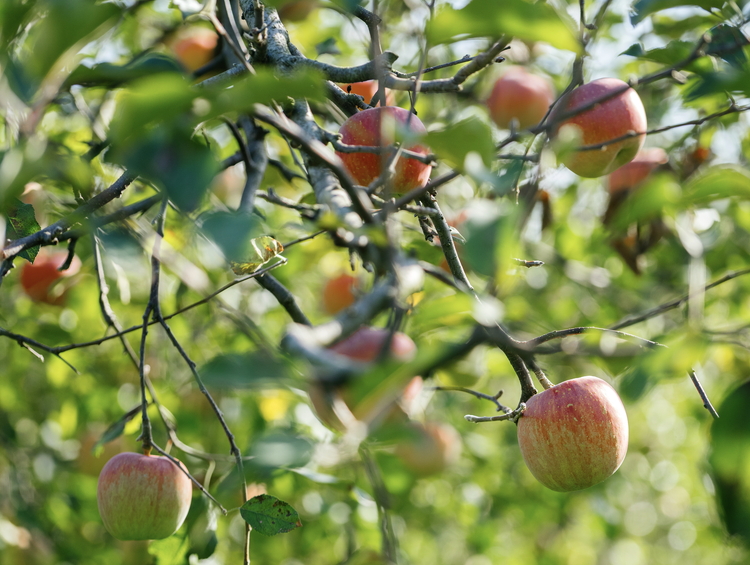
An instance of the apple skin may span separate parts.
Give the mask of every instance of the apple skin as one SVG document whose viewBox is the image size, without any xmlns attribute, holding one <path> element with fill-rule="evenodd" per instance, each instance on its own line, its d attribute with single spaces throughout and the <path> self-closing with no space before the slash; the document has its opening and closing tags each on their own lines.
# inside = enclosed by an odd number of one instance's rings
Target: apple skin
<svg viewBox="0 0 750 565">
<path fill-rule="evenodd" d="M 353 304 L 356 300 L 355 293 L 359 286 L 359 281 L 356 277 L 346 274 L 342 274 L 338 276 L 328 280 L 323 288 L 322 303 L 324 311 L 330 315 L 334 315 L 347 308 Z"/>
<path fill-rule="evenodd" d="M 347 119 L 340 129 L 341 140 L 344 144 L 377 147 L 387 146 L 394 142 L 394 136 L 387 122 L 394 121 L 405 127 L 408 122 L 410 130 L 416 133 L 426 133 L 426 129 L 417 116 L 402 108 L 389 106 L 364 110 Z M 383 156 L 370 153 L 346 153 L 336 152 L 349 172 L 357 183 L 364 186 L 368 185 L 380 176 L 385 160 Z M 402 193 L 427 184 L 431 173 L 430 165 L 411 159 L 399 157 L 392 180 L 392 188 L 397 193 Z M 428 154 L 427 148 L 421 145 L 413 145 L 405 149 L 424 155 Z"/>
<path fill-rule="evenodd" d="M 609 175 L 608 184 L 608 190 L 612 195 L 635 187 L 641 183 L 659 166 L 668 162 L 668 157 L 665 151 L 661 148 L 647 148 L 640 151 L 632 161 L 615 170 Z"/>
<path fill-rule="evenodd" d="M 369 104 L 377 92 L 378 90 L 378 83 L 374 80 L 370 80 L 366 81 L 341 85 L 339 86 L 346 92 L 359 95 L 364 98 L 365 103 Z M 385 106 L 390 106 L 394 104 L 394 97 L 392 91 L 389 89 L 385 89 L 386 102 Z M 382 105 L 379 100 L 377 105 Z"/>
<path fill-rule="evenodd" d="M 595 377 L 587 376 L 562 382 L 532 397 L 526 402 L 526 410 L 518 421 L 517 429 L 519 444 L 524 461 L 534 477 L 547 487 L 555 491 L 566 492 L 584 489 L 603 481 L 617 470 L 625 458 L 628 444 L 628 424 L 625 409 L 616 391 L 607 382 Z"/>
<path fill-rule="evenodd" d="M 424 477 L 440 473 L 451 465 L 456 463 L 460 457 L 461 443 L 459 434 L 453 427 L 447 424 L 410 422 L 409 427 L 409 437 L 397 445 L 395 451 L 396 455 L 412 473 L 419 477 Z"/>
<path fill-rule="evenodd" d="M 277 8 L 278 16 L 284 21 L 298 22 L 303 21 L 317 8 L 319 4 L 316 0 L 292 0 L 286 2 Z"/>
<path fill-rule="evenodd" d="M 577 127 L 580 131 L 582 146 L 600 144 L 633 132 L 645 132 L 647 128 L 646 114 L 641 100 L 635 90 L 628 88 L 622 92 L 559 124 L 557 131 L 567 127 Z M 595 178 L 608 174 L 632 160 L 637 154 L 645 142 L 645 134 L 618 141 L 598 150 L 575 151 L 563 158 L 564 165 L 573 172 L 582 177 Z M 582 85 L 570 92 L 555 109 L 552 118 L 585 106 L 614 92 L 627 87 L 627 83 L 615 78 L 602 78 Z"/>
<path fill-rule="evenodd" d="M 543 118 L 554 101 L 555 97 L 554 91 L 550 83 L 540 76 L 529 73 L 521 67 L 511 67 L 496 81 L 486 103 L 492 119 L 500 128 L 508 129 L 512 120 L 517 119 L 519 128 L 524 129 L 538 124 Z"/>
<path fill-rule="evenodd" d="M 79 271 L 82 262 L 75 255 L 69 268 L 65 271 L 58 270 L 66 261 L 69 252 L 61 250 L 51 251 L 42 248 L 32 263 L 25 262 L 21 268 L 19 280 L 24 291 L 33 301 L 59 306 L 63 305 L 66 299 L 65 292 L 58 294 L 52 292 L 54 283 L 60 279 L 74 275 Z"/>
<path fill-rule="evenodd" d="M 192 482 L 169 458 L 132 453 L 118 454 L 107 462 L 99 477 L 97 491 L 98 508 L 105 526 L 115 538 L 123 541 L 136 540 L 165 539 L 177 531 L 187 516 L 192 497 Z"/>
<path fill-rule="evenodd" d="M 336 396 L 344 402 L 355 417 L 359 420 L 366 417 L 361 408 L 354 403 L 351 397 L 350 387 L 345 383 L 327 392 L 321 382 L 313 381 L 308 390 L 313 409 L 319 419 L 331 429 L 342 431 L 346 428 L 333 409 L 330 396 Z M 331 351 L 355 361 L 366 363 L 374 362 L 379 354 L 389 333 L 387 329 L 363 327 L 345 339 L 330 347 Z M 405 362 L 411 360 L 416 353 L 416 344 L 405 333 L 397 332 L 393 336 L 390 348 L 392 358 Z M 422 388 L 422 377 L 414 377 L 405 387 L 401 397 L 401 402 L 408 407 L 420 393 Z M 392 421 L 407 420 L 407 414 L 398 404 L 394 404 L 387 418 Z"/>
</svg>

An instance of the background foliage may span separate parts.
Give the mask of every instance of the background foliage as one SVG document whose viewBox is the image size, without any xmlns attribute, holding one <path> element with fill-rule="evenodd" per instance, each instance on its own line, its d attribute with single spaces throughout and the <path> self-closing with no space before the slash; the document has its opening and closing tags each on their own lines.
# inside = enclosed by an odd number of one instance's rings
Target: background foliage
<svg viewBox="0 0 750 565">
<path fill-rule="evenodd" d="M 354 267 L 364 303 L 389 272 L 375 261 L 375 274 L 341 244 L 347 230 L 369 237 L 375 248 L 438 266 L 444 256 L 439 245 L 427 241 L 413 211 L 394 212 L 386 223 L 358 231 L 330 211 L 305 174 L 311 147 L 265 116 L 306 97 L 320 126 L 332 133 L 357 101 L 326 91 L 319 68 L 281 76 L 278 60 L 251 52 L 255 73 L 235 71 L 234 88 L 221 81 L 233 57 L 226 45 L 216 68 L 197 78 L 184 71 L 170 49 L 172 39 L 186 26 L 211 26 L 228 4 L 190 1 L 6 0 L 0 4 L 1 115 L 0 212 L 5 232 L 0 295 L 0 561 L 4 564 L 240 562 L 245 535 L 239 475 L 225 433 L 176 346 L 157 324 L 148 332 L 144 360 L 161 408 L 150 406 L 156 443 L 171 450 L 228 510 L 226 517 L 197 490 L 187 522 L 173 538 L 153 543 L 116 542 L 104 529 L 96 508 L 96 477 L 104 462 L 118 451 L 140 449 L 138 346 L 152 278 L 151 261 L 162 193 L 169 198 L 160 258 L 159 307 L 165 316 L 204 301 L 167 321 L 216 401 L 244 457 L 249 496 L 267 491 L 296 508 L 304 527 L 275 537 L 252 534 L 250 555 L 255 563 L 385 563 L 388 555 L 402 563 L 489 565 L 496 562 L 551 564 L 746 563 L 746 503 L 750 501 L 750 432 L 743 410 L 749 364 L 750 278 L 738 275 L 750 264 L 750 198 L 748 96 L 747 2 L 565 1 L 376 2 L 383 48 L 399 55 L 393 68 L 406 74 L 487 51 L 502 37 L 511 47 L 505 61 L 470 75 L 460 91 L 395 92 L 398 106 L 414 104 L 439 161 L 432 178 L 459 172 L 436 189 L 438 203 L 449 220 L 465 215 L 457 248 L 482 303 L 443 281 L 427 275 L 422 287 L 357 321 L 400 328 L 415 340 L 421 353 L 411 365 L 375 367 L 359 376 L 354 392 L 368 400 L 393 393 L 421 368 L 431 385 L 471 387 L 516 407 L 519 382 L 504 353 L 489 342 L 440 358 L 466 342 L 478 325 L 501 321 L 518 340 L 577 326 L 615 327 L 666 346 L 647 348 L 643 341 L 597 331 L 552 342 L 536 359 L 553 382 L 593 374 L 612 382 L 626 402 L 631 428 L 629 454 L 614 477 L 583 492 L 556 494 L 537 483 L 522 463 L 512 423 L 471 424 L 464 414 L 493 415 L 494 404 L 469 395 L 425 389 L 410 417 L 449 424 L 459 431 L 462 451 L 459 461 L 438 475 L 418 478 L 393 454 L 403 429 L 377 428 L 366 437 L 330 431 L 314 416 L 307 393 L 311 380 L 326 372 L 288 344 L 292 319 L 278 298 L 251 278 L 203 301 L 236 278 L 227 261 L 250 256 L 249 238 L 267 234 L 286 244 L 326 229 L 322 235 L 286 247 L 286 263 L 271 271 L 316 328 L 332 320 L 320 301 L 326 281 Z M 608 204 L 605 179 L 581 179 L 557 165 L 545 135 L 514 134 L 492 127 L 482 101 L 503 66 L 514 63 L 551 78 L 559 94 L 577 78 L 636 77 L 652 129 L 646 145 L 666 149 L 670 164 L 650 178 L 608 227 L 601 221 Z M 304 21 L 283 21 L 300 56 L 338 67 L 362 65 L 371 57 L 369 28 L 352 14 L 357 2 L 322 2 Z M 70 281 L 64 307 L 32 302 L 18 283 L 20 267 L 57 238 L 72 243 L 83 267 Z M 247 142 L 251 160 L 265 152 L 273 165 L 263 169 L 252 216 L 242 201 L 246 167 L 226 121 L 241 123 L 249 113 L 269 133 L 258 144 Z M 637 253 L 638 275 L 611 243 L 662 221 L 665 237 Z M 722 416 L 715 427 L 688 375 L 694 369 Z M 544 192 L 549 208 L 516 198 L 517 188 Z M 431 71 L 425 79 L 453 78 L 462 64 Z M 126 185 L 106 203 L 97 200 L 119 182 Z M 516 257 L 544 262 L 543 267 L 520 267 Z M 175 430 L 181 444 L 172 445 L 162 418 Z M 131 355 L 113 335 L 122 327 Z M 580 27 L 580 5 L 592 27 Z M 356 78 L 375 78 L 372 68 Z"/>
</svg>

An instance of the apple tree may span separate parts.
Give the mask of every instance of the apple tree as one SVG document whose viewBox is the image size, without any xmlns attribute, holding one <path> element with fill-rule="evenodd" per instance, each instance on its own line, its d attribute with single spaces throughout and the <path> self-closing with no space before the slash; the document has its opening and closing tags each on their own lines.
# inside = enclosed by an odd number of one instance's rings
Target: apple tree
<svg viewBox="0 0 750 565">
<path fill-rule="evenodd" d="M 459 564 L 522 563 L 595 565 L 746 562 L 750 525 L 750 427 L 747 417 L 750 328 L 750 73 L 747 2 L 716 0 L 4 0 L 0 4 L 0 469 L 0 563 L 7 564 L 370 563 Z M 192 495 L 191 505 L 165 500 L 160 481 Z M 153 473 L 114 463 L 98 481 L 105 462 L 153 463 Z"/>
</svg>

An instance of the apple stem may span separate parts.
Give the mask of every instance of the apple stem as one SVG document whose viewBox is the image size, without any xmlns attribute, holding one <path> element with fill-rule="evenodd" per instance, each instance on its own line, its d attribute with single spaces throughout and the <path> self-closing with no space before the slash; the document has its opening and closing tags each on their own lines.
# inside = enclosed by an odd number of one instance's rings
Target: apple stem
<svg viewBox="0 0 750 565">
<path fill-rule="evenodd" d="M 504 421 L 509 420 L 515 422 L 522 416 L 526 408 L 526 403 L 521 402 L 516 409 L 508 413 L 502 415 L 485 417 L 470 415 L 465 415 L 464 418 L 468 421 L 474 423 L 481 423 L 497 421 Z"/>
</svg>

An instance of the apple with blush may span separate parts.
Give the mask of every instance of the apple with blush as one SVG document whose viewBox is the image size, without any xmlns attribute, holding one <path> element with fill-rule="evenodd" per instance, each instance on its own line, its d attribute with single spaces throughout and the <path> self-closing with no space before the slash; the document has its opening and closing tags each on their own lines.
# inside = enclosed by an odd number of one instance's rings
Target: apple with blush
<svg viewBox="0 0 750 565">
<path fill-rule="evenodd" d="M 413 474 L 419 477 L 424 477 L 440 473 L 459 460 L 461 449 L 461 442 L 459 434 L 451 425 L 431 422 L 423 424 L 412 421 L 408 426 L 407 435 L 404 439 L 396 445 L 395 454 Z"/>
<path fill-rule="evenodd" d="M 608 189 L 611 195 L 630 189 L 635 188 L 648 178 L 649 175 L 658 167 L 668 162 L 668 157 L 665 151 L 661 148 L 647 148 L 641 150 L 632 161 L 615 170 L 609 175 L 608 182 Z"/>
<path fill-rule="evenodd" d="M 355 94 L 363 97 L 365 103 L 369 105 L 373 98 L 378 93 L 378 82 L 374 80 L 365 81 L 341 85 L 340 85 L 342 89 L 348 93 Z M 386 88 L 385 91 L 386 101 L 385 105 L 390 106 L 394 104 L 394 97 L 392 91 Z M 376 105 L 383 106 L 379 100 Z"/>
<path fill-rule="evenodd" d="M 218 42 L 218 35 L 212 30 L 206 27 L 200 26 L 193 26 L 179 32 L 173 41 L 170 42 L 170 46 L 175 55 L 182 65 L 190 72 L 194 72 L 212 61 L 216 54 Z"/>
<path fill-rule="evenodd" d="M 344 273 L 328 280 L 323 288 L 322 303 L 324 311 L 330 315 L 334 315 L 354 304 L 356 300 L 360 285 L 358 278 L 348 274 Z"/>
<path fill-rule="evenodd" d="M 107 462 L 99 476 L 97 488 L 97 497 L 99 512 L 106 528 L 115 538 L 123 541 L 164 539 L 175 533 L 185 520 L 192 501 L 192 482 L 184 472 L 185 466 L 178 461 L 180 467 L 169 458 L 128 452 L 118 454 Z"/>
<path fill-rule="evenodd" d="M 628 444 L 628 420 L 622 401 L 613 387 L 599 378 L 587 376 L 562 382 L 531 397 L 526 403 L 526 408 L 517 423 L 518 440 L 523 459 L 534 477 L 545 486 L 555 491 L 566 492 L 584 489 L 599 483 L 611 476 L 620 466 L 626 455 Z"/>
<path fill-rule="evenodd" d="M 26 262 L 21 268 L 19 279 L 22 289 L 33 301 L 59 306 L 65 303 L 67 289 L 63 285 L 57 284 L 59 280 L 75 275 L 81 268 L 81 260 L 75 255 L 72 260 L 69 267 L 63 271 L 59 270 L 67 260 L 68 252 L 63 250 L 50 250 L 42 247 L 32 263 Z"/>
<path fill-rule="evenodd" d="M 375 147 L 387 147 L 396 141 L 396 128 L 403 128 L 414 134 L 426 134 L 426 128 L 417 116 L 402 108 L 391 106 L 373 108 L 361 111 L 347 119 L 340 128 L 341 140 L 345 145 Z M 359 185 L 367 186 L 380 176 L 387 161 L 387 155 L 361 152 L 346 153 L 337 151 L 347 170 Z M 431 166 L 415 159 L 400 156 L 395 166 L 395 172 L 391 180 L 393 192 L 403 193 L 415 188 L 424 186 L 429 181 Z M 430 153 L 426 147 L 418 144 L 411 144 L 404 149 L 426 156 Z"/>
<path fill-rule="evenodd" d="M 552 123 L 558 122 L 555 131 L 556 137 L 566 131 L 576 137 L 580 146 L 604 145 L 600 148 L 587 150 L 573 150 L 562 157 L 562 162 L 567 168 L 581 177 L 594 178 L 609 174 L 634 159 L 643 145 L 647 128 L 647 120 L 645 110 L 639 96 L 627 83 L 615 78 L 602 78 L 579 86 L 564 97 L 556 107 L 551 116 Z M 582 108 L 581 112 L 566 118 L 563 116 Z M 608 143 L 624 136 L 629 137 Z"/>
<path fill-rule="evenodd" d="M 495 82 L 489 97 L 485 100 L 492 119 L 499 128 L 508 129 L 515 118 L 518 129 L 525 129 L 537 124 L 544 118 L 555 99 L 555 93 L 549 81 L 539 75 L 531 74 L 522 67 L 511 67 Z"/>
</svg>

